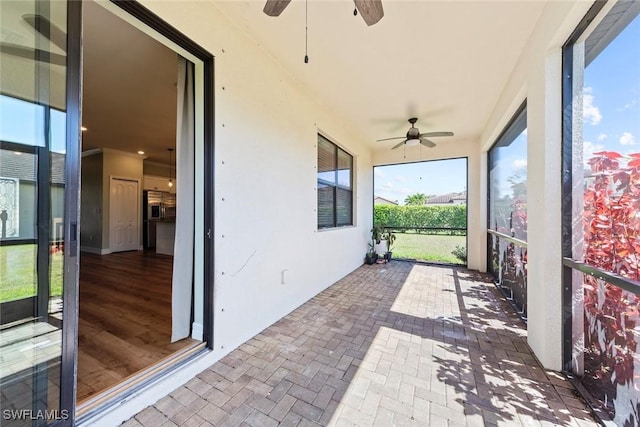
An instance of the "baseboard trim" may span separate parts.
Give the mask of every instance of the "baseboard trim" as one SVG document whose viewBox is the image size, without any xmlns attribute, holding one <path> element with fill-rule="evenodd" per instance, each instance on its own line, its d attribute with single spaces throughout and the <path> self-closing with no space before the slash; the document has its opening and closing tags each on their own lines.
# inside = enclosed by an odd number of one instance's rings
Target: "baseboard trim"
<svg viewBox="0 0 640 427">
<path fill-rule="evenodd" d="M 84 246 L 80 246 L 80 251 L 83 252 L 95 254 L 100 255 L 106 255 L 111 253 L 111 249 L 103 249 L 91 247 Z"/>
</svg>

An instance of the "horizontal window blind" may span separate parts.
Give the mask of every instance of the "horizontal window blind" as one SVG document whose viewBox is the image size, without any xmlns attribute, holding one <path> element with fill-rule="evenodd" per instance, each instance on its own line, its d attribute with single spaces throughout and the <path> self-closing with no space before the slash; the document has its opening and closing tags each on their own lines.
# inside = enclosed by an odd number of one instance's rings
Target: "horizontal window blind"
<svg viewBox="0 0 640 427">
<path fill-rule="evenodd" d="M 353 225 L 353 193 L 352 189 L 353 175 L 353 157 L 348 153 L 318 134 L 317 199 L 317 220 L 318 228 L 330 228 Z"/>
</svg>

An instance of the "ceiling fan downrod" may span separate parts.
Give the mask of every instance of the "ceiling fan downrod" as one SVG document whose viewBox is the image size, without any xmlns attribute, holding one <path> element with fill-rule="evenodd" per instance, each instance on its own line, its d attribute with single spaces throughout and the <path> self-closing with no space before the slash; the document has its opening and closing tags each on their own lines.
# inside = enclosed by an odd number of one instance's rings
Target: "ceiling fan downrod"
<svg viewBox="0 0 640 427">
<path fill-rule="evenodd" d="M 308 0 L 305 0 L 305 53 L 304 62 L 306 65 L 309 61 L 308 54 Z"/>
</svg>

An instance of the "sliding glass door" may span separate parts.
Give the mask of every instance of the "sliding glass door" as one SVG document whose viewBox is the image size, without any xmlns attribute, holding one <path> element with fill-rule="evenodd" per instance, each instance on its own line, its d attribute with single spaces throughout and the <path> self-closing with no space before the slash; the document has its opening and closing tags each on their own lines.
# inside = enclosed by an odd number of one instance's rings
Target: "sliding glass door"
<svg viewBox="0 0 640 427">
<path fill-rule="evenodd" d="M 32 425 L 71 424 L 74 381 L 75 288 L 77 268 L 77 227 L 79 124 L 77 90 L 79 86 L 79 44 L 67 45 L 67 35 L 72 27 L 79 41 L 78 4 L 55 1 L 21 1 L 0 2 L 0 27 L 3 31 L 0 46 L 0 377 L 2 425 Z"/>
</svg>

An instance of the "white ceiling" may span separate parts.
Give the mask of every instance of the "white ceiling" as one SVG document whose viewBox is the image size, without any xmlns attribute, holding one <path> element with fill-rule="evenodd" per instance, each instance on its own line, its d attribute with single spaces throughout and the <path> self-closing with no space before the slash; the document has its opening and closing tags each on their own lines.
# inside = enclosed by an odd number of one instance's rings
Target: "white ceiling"
<svg viewBox="0 0 640 427">
<path fill-rule="evenodd" d="M 134 153 L 142 149 L 150 161 L 168 163 L 169 155 L 167 148 L 175 148 L 176 128 L 176 106 L 177 54 L 95 3 L 85 1 L 83 9 L 84 28 L 83 39 L 84 50 L 83 63 L 84 72 L 83 91 L 83 124 L 88 130 L 83 133 L 83 151 L 98 148 L 109 148 Z"/>
<path fill-rule="evenodd" d="M 262 12 L 264 1 L 223 1 L 214 3 L 225 15 L 252 37 L 319 100 L 340 113 L 377 150 L 389 149 L 395 141 L 375 143 L 376 139 L 404 135 L 409 126 L 406 120 L 413 115 L 419 118 L 417 125 L 422 132 L 448 130 L 455 132 L 455 137 L 441 138 L 437 142 L 449 144 L 458 141 L 479 138 L 502 90 L 545 5 L 544 1 L 383 1 L 385 15 L 379 23 L 368 28 L 361 17 L 353 15 L 354 3 L 348 0 L 319 1 L 311 0 L 308 4 L 308 45 L 309 63 L 305 65 L 305 1 L 293 0 L 279 17 L 269 17 Z"/>
<path fill-rule="evenodd" d="M 353 3 L 348 0 L 310 0 L 308 4 L 308 51 L 310 62 L 305 65 L 305 1 L 293 0 L 280 17 L 268 17 L 262 11 L 264 1 L 213 1 L 217 8 L 267 51 L 302 86 L 316 99 L 341 115 L 375 150 L 388 150 L 395 142 L 374 142 L 378 139 L 404 135 L 408 127 L 407 118 L 417 116 L 420 131 L 454 131 L 456 136 L 436 140 L 443 145 L 479 138 L 502 90 L 546 3 L 542 1 L 383 1 L 385 15 L 379 23 L 368 28 L 360 16 L 353 17 Z M 84 78 L 83 123 L 88 129 L 83 138 L 83 149 L 106 147 L 134 152 L 141 148 L 153 160 L 167 163 L 167 148 L 175 145 L 175 85 L 177 70 L 175 53 L 92 2 L 84 2 Z M 10 41 L 18 43 L 34 32 L 22 23 L 17 13 L 15 30 Z M 3 56 L 3 78 L 27 74 L 8 73 L 26 60 Z"/>
</svg>

